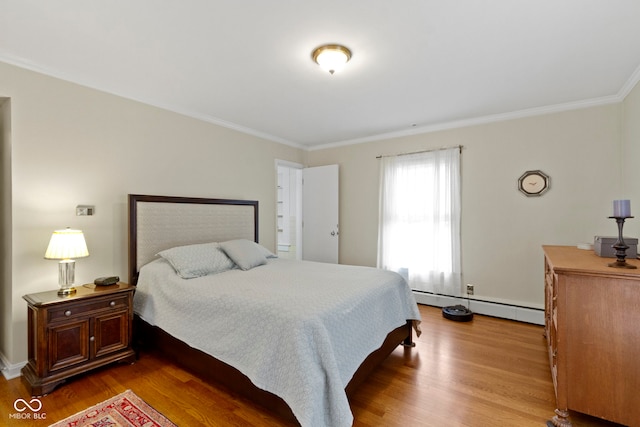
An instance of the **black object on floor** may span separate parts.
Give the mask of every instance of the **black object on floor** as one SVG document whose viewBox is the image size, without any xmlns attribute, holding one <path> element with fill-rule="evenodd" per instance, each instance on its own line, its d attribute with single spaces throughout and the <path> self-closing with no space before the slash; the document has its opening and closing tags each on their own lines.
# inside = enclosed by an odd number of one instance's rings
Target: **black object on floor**
<svg viewBox="0 0 640 427">
<path fill-rule="evenodd" d="M 442 307 L 442 313 L 443 317 L 450 320 L 464 322 L 471 321 L 473 318 L 473 312 L 468 309 L 462 305 L 456 305 L 454 306 Z"/>
</svg>

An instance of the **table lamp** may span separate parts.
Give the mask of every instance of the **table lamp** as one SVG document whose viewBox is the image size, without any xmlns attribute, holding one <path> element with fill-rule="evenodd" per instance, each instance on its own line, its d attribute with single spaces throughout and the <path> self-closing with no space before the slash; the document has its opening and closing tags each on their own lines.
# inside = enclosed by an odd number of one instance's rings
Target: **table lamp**
<svg viewBox="0 0 640 427">
<path fill-rule="evenodd" d="M 89 256 L 89 254 L 82 230 L 67 229 L 54 231 L 51 238 L 44 257 L 46 259 L 54 259 L 61 260 L 59 263 L 59 282 L 60 288 L 57 295 L 69 295 L 75 293 L 76 289 L 73 286 L 75 279 L 75 258 L 80 258 Z"/>
</svg>

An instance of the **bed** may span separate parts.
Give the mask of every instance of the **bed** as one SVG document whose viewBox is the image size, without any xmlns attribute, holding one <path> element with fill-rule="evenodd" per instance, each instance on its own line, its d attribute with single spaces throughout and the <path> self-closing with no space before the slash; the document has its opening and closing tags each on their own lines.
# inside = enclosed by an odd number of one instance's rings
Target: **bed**
<svg viewBox="0 0 640 427">
<path fill-rule="evenodd" d="M 413 346 L 412 333 L 419 330 L 420 316 L 414 299 L 404 280 L 397 274 L 372 268 L 280 259 L 258 243 L 258 201 L 155 196 L 130 194 L 129 202 L 129 282 L 137 285 L 134 307 L 136 314 L 134 333 L 136 342 L 151 346 L 202 378 L 219 383 L 291 421 L 304 426 L 350 426 L 353 421 L 348 399 L 373 369 L 399 345 Z"/>
</svg>

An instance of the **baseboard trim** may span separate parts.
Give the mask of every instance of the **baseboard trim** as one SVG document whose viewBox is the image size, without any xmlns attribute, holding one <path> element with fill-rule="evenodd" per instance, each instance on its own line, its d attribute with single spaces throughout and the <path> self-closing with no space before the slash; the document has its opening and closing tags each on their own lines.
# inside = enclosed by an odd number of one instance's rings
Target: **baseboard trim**
<svg viewBox="0 0 640 427">
<path fill-rule="evenodd" d="M 484 315 L 540 325 L 544 325 L 544 310 L 486 301 L 448 296 L 414 291 L 413 293 L 417 303 L 439 307 L 444 307 L 454 305 L 461 304 L 470 309 L 473 313 Z"/>
<path fill-rule="evenodd" d="M 10 380 L 19 377 L 21 374 L 21 369 L 25 366 L 27 362 L 23 362 L 16 364 L 11 364 L 5 356 L 4 354 L 0 353 L 0 362 L 2 365 L 1 369 L 3 375 L 5 379 Z"/>
</svg>

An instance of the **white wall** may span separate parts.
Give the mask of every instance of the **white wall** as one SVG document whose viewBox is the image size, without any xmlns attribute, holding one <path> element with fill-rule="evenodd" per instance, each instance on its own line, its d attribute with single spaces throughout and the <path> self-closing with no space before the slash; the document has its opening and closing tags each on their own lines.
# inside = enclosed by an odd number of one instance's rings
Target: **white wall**
<svg viewBox="0 0 640 427">
<path fill-rule="evenodd" d="M 0 328 L 0 349 L 7 347 L 11 341 L 12 333 L 12 307 L 11 268 L 10 262 L 11 256 L 11 154 L 10 145 L 11 141 L 10 126 L 11 121 L 10 110 L 10 100 L 6 98 L 0 98 L 0 204 Z M 9 362 L 0 351 L 0 363 L 5 364 Z"/>
<path fill-rule="evenodd" d="M 310 166 L 336 163 L 340 164 L 340 262 L 374 266 L 376 262 L 378 185 L 378 155 L 399 153 L 459 145 L 465 146 L 462 152 L 462 267 L 464 283 L 474 283 L 476 298 L 534 308 L 543 308 L 543 258 L 541 246 L 545 244 L 573 245 L 593 241 L 594 235 L 617 235 L 617 227 L 607 217 L 612 214 L 612 199 L 630 196 L 621 189 L 621 106 L 617 104 L 572 111 L 334 148 L 311 151 L 307 159 Z M 517 190 L 517 180 L 524 171 L 541 169 L 551 176 L 551 189 L 541 197 L 526 197 Z M 636 205 L 640 215 L 640 197 Z"/>
<path fill-rule="evenodd" d="M 90 256 L 76 261 L 76 283 L 92 282 L 95 277 L 114 274 L 127 279 L 127 193 L 248 199 L 259 200 L 260 242 L 275 251 L 275 201 L 276 187 L 275 158 L 302 163 L 306 153 L 302 150 L 275 143 L 149 106 L 0 63 L 0 97 L 10 98 L 11 114 L 12 250 L 10 283 L 3 282 L 3 295 L 11 295 L 11 322 L 3 328 L 0 352 L 13 364 L 26 360 L 26 304 L 21 297 L 28 293 L 57 289 L 57 262 L 42 259 L 52 230 L 69 226 L 84 230 Z M 74 207 L 79 204 L 95 205 L 95 216 L 77 218 Z"/>
<path fill-rule="evenodd" d="M 622 169 L 624 178 L 623 181 L 623 188 L 624 194 L 628 194 L 631 201 L 632 214 L 636 217 L 625 222 L 625 235 L 640 237 L 640 181 L 639 177 L 640 161 L 640 84 L 636 84 L 634 88 L 625 99 L 623 103 L 623 149 Z"/>
</svg>

